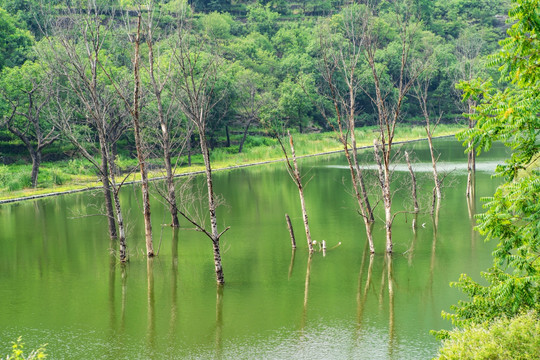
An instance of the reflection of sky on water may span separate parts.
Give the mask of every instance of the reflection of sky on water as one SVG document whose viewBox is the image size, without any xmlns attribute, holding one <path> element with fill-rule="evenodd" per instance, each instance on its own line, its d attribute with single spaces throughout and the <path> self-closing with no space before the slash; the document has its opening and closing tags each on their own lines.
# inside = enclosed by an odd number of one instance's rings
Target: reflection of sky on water
<svg viewBox="0 0 540 360">
<path fill-rule="evenodd" d="M 467 163 L 449 162 L 439 162 L 436 169 L 440 172 L 467 172 Z M 496 168 L 502 162 L 498 161 L 477 162 L 476 163 L 476 171 L 494 173 Z M 427 162 L 420 163 L 411 164 L 413 171 L 421 173 L 426 172 L 432 172 L 433 170 L 432 164 Z M 408 172 L 408 166 L 404 163 L 393 164 L 392 167 L 393 171 L 404 172 Z M 349 167 L 345 165 L 327 165 L 328 168 L 344 169 L 349 170 Z M 362 168 L 368 170 L 377 170 L 377 165 L 373 164 L 363 165 Z"/>
</svg>

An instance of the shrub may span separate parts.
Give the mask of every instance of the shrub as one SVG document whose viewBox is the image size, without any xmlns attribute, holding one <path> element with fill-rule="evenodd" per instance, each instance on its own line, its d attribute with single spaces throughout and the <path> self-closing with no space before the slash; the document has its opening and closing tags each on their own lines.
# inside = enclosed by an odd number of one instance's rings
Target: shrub
<svg viewBox="0 0 540 360">
<path fill-rule="evenodd" d="M 15 191 L 31 187 L 31 175 L 30 171 L 25 171 L 24 169 L 22 170 L 11 174 L 11 178 L 9 180 L 7 184 L 7 187 L 9 191 Z"/>
<path fill-rule="evenodd" d="M 19 337 L 16 342 L 12 342 L 12 353 L 7 355 L 4 359 L 3 357 L 2 360 L 28 360 L 41 359 L 45 359 L 47 355 L 46 356 L 45 349 L 46 345 L 41 345 L 38 349 L 32 350 L 29 354 L 25 356 L 23 351 L 23 347 L 24 343 L 22 343 L 22 339 L 23 338 Z"/>
<path fill-rule="evenodd" d="M 449 339 L 443 342 L 443 346 L 439 351 L 439 356 L 435 359 L 533 359 L 540 359 L 540 324 L 537 312 L 529 312 L 510 319 L 506 318 L 502 318 L 491 323 L 487 323 L 480 325 L 472 325 L 468 326 L 463 329 L 456 329 L 449 332 Z"/>
</svg>

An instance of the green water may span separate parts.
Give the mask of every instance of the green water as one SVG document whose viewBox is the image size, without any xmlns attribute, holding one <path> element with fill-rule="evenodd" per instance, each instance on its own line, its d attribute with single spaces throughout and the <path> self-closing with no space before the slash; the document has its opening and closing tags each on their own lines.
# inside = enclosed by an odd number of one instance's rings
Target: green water
<svg viewBox="0 0 540 360">
<path fill-rule="evenodd" d="M 465 271 L 479 280 L 479 272 L 490 265 L 492 243 L 485 243 L 473 230 L 465 198 L 466 160 L 460 145 L 450 138 L 435 143 L 442 156 L 440 167 L 448 173 L 437 231 L 429 213 L 420 215 L 417 235 L 412 232 L 410 215 L 397 216 L 393 229 L 395 253 L 390 260 L 383 253 L 384 235 L 380 220 L 375 227 L 376 254 L 372 259 L 365 251 L 365 234 L 349 190 L 349 174 L 342 154 L 301 160 L 302 171 L 309 182 L 305 191 L 312 236 L 317 240 L 326 240 L 330 249 L 325 256 L 319 251 L 309 260 L 303 230 L 297 191 L 282 163 L 215 173 L 215 188 L 227 202 L 219 210 L 220 228 L 232 226 L 222 239 L 222 253 L 226 284 L 222 290 L 216 289 L 210 240 L 186 224 L 176 235 L 171 228 L 160 225 L 169 222 L 165 207 L 156 197 L 152 204 L 155 249 L 159 248 L 159 256 L 150 262 L 143 256 L 144 232 L 138 189 L 127 185 L 121 195 L 128 222 L 128 243 L 131 261 L 123 268 L 109 252 L 117 246 L 108 239 L 105 218 L 90 215 L 99 213 L 101 194 L 82 193 L 0 206 L 0 356 L 8 354 L 11 341 L 22 335 L 28 350 L 46 342 L 50 359 L 173 359 L 178 358 L 201 359 L 425 359 L 436 355 L 438 343 L 428 330 L 451 327 L 439 314 L 460 298 L 460 292 L 447 285 Z M 498 182 L 491 177 L 495 164 L 505 153 L 498 148 L 478 160 L 476 199 L 492 194 Z M 429 177 L 429 154 L 426 144 L 420 142 L 406 146 L 413 149 L 422 200 L 429 202 L 432 187 Z M 292 253 L 284 213 L 291 215 L 299 248 Z M 399 164 L 394 176 L 395 188 L 408 188 L 408 175 Z M 396 211 L 409 207 L 410 199 L 403 192 L 394 196 Z M 371 162 L 372 154 L 363 155 Z M 475 208 L 482 209 L 478 199 Z M 203 184 L 202 177 L 194 181 Z"/>
</svg>

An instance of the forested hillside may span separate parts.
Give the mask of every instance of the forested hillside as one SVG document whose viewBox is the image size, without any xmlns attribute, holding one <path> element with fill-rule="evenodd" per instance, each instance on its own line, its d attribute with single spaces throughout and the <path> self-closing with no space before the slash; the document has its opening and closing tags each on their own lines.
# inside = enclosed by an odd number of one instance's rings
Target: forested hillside
<svg viewBox="0 0 540 360">
<path fill-rule="evenodd" d="M 159 122 L 166 122 L 176 130 L 169 134 L 172 156 L 191 154 L 198 145 L 198 130 L 189 123 L 185 108 L 178 102 L 180 92 L 179 49 L 189 43 L 190 51 L 198 57 L 197 72 L 212 62 L 212 103 L 204 129 L 210 148 L 225 147 L 230 152 L 240 152 L 247 147 L 266 143 L 264 138 L 251 136 L 268 134 L 268 128 L 281 129 L 290 128 L 300 132 L 330 131 L 336 124 L 336 111 L 331 100 L 329 83 L 324 75 L 326 47 L 336 54 L 349 51 L 351 36 L 361 36 L 347 33 L 346 9 L 371 9 L 374 15 L 370 20 L 377 38 L 377 54 L 373 59 L 379 75 L 378 84 L 391 102 L 398 99 L 395 86 L 405 77 L 421 79 L 402 99 L 399 122 L 423 125 L 426 116 L 419 98 L 425 98 L 428 113 L 446 123 L 458 122 L 471 106 L 461 102 L 461 95 L 454 85 L 462 79 L 469 80 L 485 72 L 485 56 L 493 52 L 506 29 L 507 2 L 502 0 L 398 1 L 376 1 L 368 4 L 345 1 L 163 1 L 154 3 L 120 2 L 51 1 L 44 4 L 37 0 L 2 0 L 0 14 L 3 40 L 0 51 L 0 111 L 2 115 L 0 135 L 0 163 L 34 163 L 34 173 L 24 186 L 36 186 L 39 163 L 80 156 L 81 152 L 72 140 L 78 140 L 93 155 L 98 153 L 96 125 L 88 121 L 88 106 L 73 87 L 74 71 L 94 71 L 94 91 L 111 102 L 101 103 L 109 128 L 103 131 L 112 134 L 112 151 L 123 159 L 135 158 L 135 135 L 129 122 L 133 101 L 133 46 L 137 15 L 141 14 L 140 124 L 146 153 L 152 158 L 163 156 L 159 143 L 164 141 Z M 363 55 L 355 69 L 359 87 L 354 96 L 355 125 L 359 127 L 377 124 L 376 88 L 367 58 Z M 404 33 L 410 35 L 405 69 L 400 64 Z M 341 94 L 347 91 L 346 79 L 337 77 L 335 90 Z M 153 46 L 153 54 L 149 56 L 149 46 Z M 89 52 L 89 46 L 99 47 Z"/>
</svg>

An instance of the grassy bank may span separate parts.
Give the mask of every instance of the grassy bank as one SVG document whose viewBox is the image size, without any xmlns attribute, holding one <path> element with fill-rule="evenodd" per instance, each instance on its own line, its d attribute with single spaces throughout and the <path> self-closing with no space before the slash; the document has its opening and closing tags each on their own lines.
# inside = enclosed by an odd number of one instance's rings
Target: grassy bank
<svg viewBox="0 0 540 360">
<path fill-rule="evenodd" d="M 0 200 L 7 200 L 52 193 L 83 189 L 100 185 L 94 169 L 88 162 L 82 159 L 77 158 L 66 161 L 43 163 L 40 169 L 37 189 L 30 188 L 30 182 L 31 164 L 0 165 Z M 237 153 L 238 146 L 214 149 L 211 154 L 213 168 L 218 169 L 282 159 L 283 154 L 276 140 L 261 136 L 254 136 L 249 138 L 242 154 Z M 303 156 L 342 150 L 342 146 L 334 132 L 326 133 L 294 134 L 296 152 L 298 156 Z M 423 127 L 402 126 L 396 129 L 396 136 L 395 141 L 407 141 L 425 138 L 425 131 Z M 186 166 L 186 158 L 179 158 L 178 162 L 177 175 L 205 170 L 201 155 L 194 155 L 192 159 L 192 166 Z M 358 146 L 370 146 L 378 134 L 373 126 L 356 130 Z M 120 158 L 118 164 L 124 173 L 132 172 L 127 181 L 138 180 L 136 159 L 130 159 Z M 454 134 L 463 127 L 459 125 L 441 125 L 434 136 L 442 136 Z M 151 178 L 160 177 L 164 175 L 161 170 L 151 170 Z M 159 168 L 160 159 L 155 159 L 151 161 L 152 168 Z"/>
</svg>

